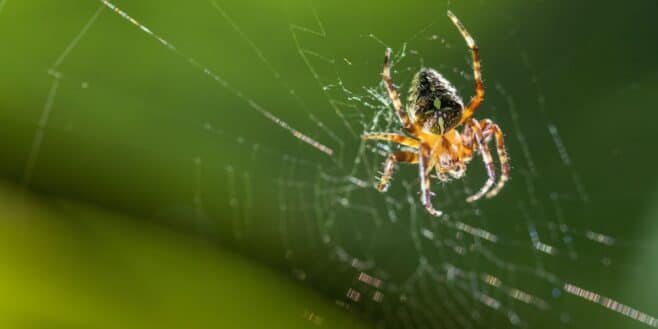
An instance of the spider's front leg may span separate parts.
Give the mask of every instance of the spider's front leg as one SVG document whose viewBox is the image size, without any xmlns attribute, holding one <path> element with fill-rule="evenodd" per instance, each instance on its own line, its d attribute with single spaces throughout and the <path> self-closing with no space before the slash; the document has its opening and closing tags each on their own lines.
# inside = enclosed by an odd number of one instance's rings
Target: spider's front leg
<svg viewBox="0 0 658 329">
<path fill-rule="evenodd" d="M 397 114 L 399 120 L 402 125 L 409 133 L 414 134 L 416 128 L 409 118 L 408 114 L 403 107 L 400 99 L 399 94 L 392 80 L 390 72 L 390 63 L 391 49 L 387 48 L 385 53 L 384 66 L 382 76 L 387 90 L 390 98 Z"/>
<path fill-rule="evenodd" d="M 489 198 L 496 196 L 508 180 L 510 170 L 509 159 L 505 147 L 504 139 L 502 131 L 499 126 L 488 119 L 480 120 L 480 126 L 483 132 L 485 140 L 489 138 L 493 134 L 496 141 L 497 152 L 500 163 L 501 175 L 500 180 L 494 188 L 485 195 Z"/>
<path fill-rule="evenodd" d="M 389 155 L 385 163 L 384 167 L 384 171 L 376 188 L 381 192 L 385 192 L 388 188 L 390 184 L 390 179 L 392 178 L 397 162 L 416 163 L 418 162 L 418 156 L 416 153 L 404 151 L 399 151 L 393 153 Z"/>
<path fill-rule="evenodd" d="M 481 155 L 487 172 L 488 178 L 483 187 L 475 194 L 467 198 L 467 202 L 473 202 L 479 199 L 489 191 L 495 182 L 496 178 L 495 169 L 491 153 L 488 147 L 482 130 L 478 121 L 474 119 L 472 119 L 467 122 L 467 126 L 464 130 L 465 139 L 470 141 L 469 145 L 464 145 L 473 150 L 477 147 Z M 472 143 L 473 137 L 474 137 L 476 143 Z"/>
<path fill-rule="evenodd" d="M 432 168 L 430 161 L 431 159 L 431 147 L 425 143 L 421 143 L 419 149 L 420 158 L 419 165 L 419 172 L 421 187 L 421 202 L 429 213 L 434 216 L 441 216 L 442 212 L 433 208 L 431 201 L 431 197 L 432 193 L 430 187 L 430 172 Z"/>
</svg>

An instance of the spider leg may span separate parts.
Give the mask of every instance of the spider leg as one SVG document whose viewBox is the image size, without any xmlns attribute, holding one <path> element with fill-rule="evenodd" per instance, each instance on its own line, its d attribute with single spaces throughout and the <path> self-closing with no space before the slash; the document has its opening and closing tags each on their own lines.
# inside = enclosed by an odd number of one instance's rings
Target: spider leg
<svg viewBox="0 0 658 329">
<path fill-rule="evenodd" d="M 479 50 L 474 40 L 464 26 L 454 14 L 448 10 L 447 14 L 462 35 L 471 51 L 473 64 L 473 69 L 475 84 L 475 94 L 470 101 L 466 109 L 464 110 L 460 124 L 466 122 L 473 114 L 482 102 L 484 99 L 484 85 L 481 74 L 481 68 Z"/>
<path fill-rule="evenodd" d="M 498 125 L 487 119 L 480 121 L 480 123 L 485 139 L 489 138 L 493 134 L 496 140 L 497 153 L 499 158 L 501 169 L 501 176 L 499 181 L 495 187 L 485 195 L 488 199 L 498 194 L 508 180 L 510 170 L 509 159 L 505 148 L 504 139 L 502 131 Z"/>
<path fill-rule="evenodd" d="M 433 208 L 431 201 L 431 197 L 432 193 L 430 187 L 430 172 L 432 168 L 430 161 L 431 157 L 430 158 L 431 149 L 429 145 L 421 142 L 419 149 L 420 157 L 419 166 L 419 170 L 421 186 L 421 202 L 429 213 L 434 216 L 441 216 L 442 212 Z"/>
<path fill-rule="evenodd" d="M 403 107 L 397 90 L 392 80 L 390 72 L 390 63 L 391 49 L 387 47 L 385 54 L 384 64 L 382 76 L 387 90 L 401 124 L 409 133 L 413 134 L 416 129 L 414 125 L 410 120 L 407 112 Z"/>
<path fill-rule="evenodd" d="M 473 202 L 481 198 L 494 185 L 496 178 L 495 169 L 492 157 L 481 128 L 479 124 L 475 119 L 471 119 L 467 124 L 468 130 L 465 129 L 464 134 L 470 134 L 474 135 L 476 143 L 471 145 L 472 148 L 478 147 L 481 155 L 487 172 L 488 178 L 483 187 L 475 194 L 467 198 L 466 202 Z"/>
<path fill-rule="evenodd" d="M 388 188 L 390 184 L 390 179 L 392 178 L 397 162 L 418 163 L 418 154 L 412 152 L 404 151 L 399 151 L 393 153 L 389 155 L 385 163 L 383 175 L 381 177 L 377 186 L 377 189 L 381 192 L 385 192 Z"/>
<path fill-rule="evenodd" d="M 368 133 L 361 135 L 362 139 L 367 140 L 377 140 L 388 141 L 392 142 L 409 147 L 418 148 L 419 142 L 412 138 L 405 136 L 393 133 Z"/>
</svg>

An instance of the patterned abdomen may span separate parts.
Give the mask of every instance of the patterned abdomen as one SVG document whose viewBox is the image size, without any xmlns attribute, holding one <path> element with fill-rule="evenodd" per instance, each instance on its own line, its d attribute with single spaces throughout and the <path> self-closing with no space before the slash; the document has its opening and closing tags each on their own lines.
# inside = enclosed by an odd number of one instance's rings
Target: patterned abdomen
<svg viewBox="0 0 658 329">
<path fill-rule="evenodd" d="M 463 109 L 463 104 L 462 99 L 458 96 L 455 87 L 439 73 L 435 70 L 430 68 L 423 68 L 414 76 L 409 92 L 407 110 L 414 122 L 422 127 L 428 132 L 441 135 L 453 128 L 459 123 Z"/>
</svg>

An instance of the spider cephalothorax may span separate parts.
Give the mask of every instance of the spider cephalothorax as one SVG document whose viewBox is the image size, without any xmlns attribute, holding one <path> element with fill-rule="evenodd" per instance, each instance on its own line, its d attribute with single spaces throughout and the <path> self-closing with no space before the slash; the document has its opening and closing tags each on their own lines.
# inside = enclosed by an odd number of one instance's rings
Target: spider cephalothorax
<svg viewBox="0 0 658 329">
<path fill-rule="evenodd" d="M 479 121 L 471 117 L 484 99 L 484 86 L 480 71 L 479 51 L 473 39 L 455 15 L 448 11 L 448 16 L 457 27 L 469 46 L 472 55 L 476 94 L 465 108 L 453 85 L 436 71 L 430 68 L 423 68 L 414 77 L 410 88 L 407 107 L 403 108 L 399 95 L 390 75 L 390 48 L 386 51 L 384 64 L 383 79 L 393 106 L 406 134 L 386 133 L 370 133 L 363 135 L 363 139 L 383 140 L 397 143 L 414 151 L 400 150 L 389 155 L 386 161 L 384 171 L 377 187 L 382 192 L 386 191 L 397 162 L 418 163 L 421 186 L 421 202 L 430 214 L 438 217 L 442 213 L 435 209 L 431 203 L 430 174 L 433 169 L 440 180 L 445 181 L 464 176 L 467 165 L 478 152 L 483 160 L 488 176 L 486 183 L 477 193 L 467 198 L 468 203 L 485 196 L 494 197 L 505 184 L 509 177 L 509 165 L 502 132 L 498 125 L 487 119 Z M 491 137 L 495 138 L 502 174 L 498 184 L 494 187 L 496 176 L 492 157 L 487 144 Z M 461 133 L 455 129 L 461 125 L 465 126 Z"/>
</svg>

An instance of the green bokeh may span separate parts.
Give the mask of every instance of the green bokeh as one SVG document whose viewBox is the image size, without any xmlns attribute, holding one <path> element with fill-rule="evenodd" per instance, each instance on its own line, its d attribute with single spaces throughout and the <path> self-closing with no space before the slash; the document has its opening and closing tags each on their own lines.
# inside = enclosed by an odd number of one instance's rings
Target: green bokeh
<svg viewBox="0 0 658 329">
<path fill-rule="evenodd" d="M 343 300 L 348 287 L 354 286 L 355 273 L 340 266 L 332 250 L 325 250 L 318 227 L 328 223 L 312 194 L 321 171 L 347 177 L 359 144 L 330 106 L 321 87 L 342 81 L 347 89 L 363 93 L 362 86 L 377 86 L 384 47 L 368 35 L 372 33 L 399 52 L 404 42 L 420 55 L 408 56 L 395 72 L 397 84 L 405 85 L 420 63 L 441 69 L 467 98 L 472 85 L 459 72 L 469 70 L 464 42 L 444 15 L 449 7 L 464 21 L 481 48 L 488 98 L 477 116 L 492 118 L 504 128 L 513 162 L 512 182 L 498 198 L 477 204 L 483 216 L 463 215 L 460 220 L 508 238 L 489 250 L 507 260 L 557 274 L 560 278 L 658 316 L 658 306 L 651 298 L 656 292 L 655 204 L 657 183 L 655 145 L 657 116 L 654 102 L 658 84 L 656 2 L 647 0 L 625 4 L 609 1 L 593 3 L 565 1 L 536 2 L 350 1 L 218 1 L 244 32 L 241 36 L 208 1 L 115 1 L 116 5 L 176 46 L 175 52 L 105 8 L 85 35 L 56 68 L 60 79 L 47 72 L 102 4 L 90 0 L 36 1 L 7 0 L 0 14 L 0 176 L 45 197 L 63 198 L 104 207 L 167 228 L 155 235 L 177 230 L 213 242 L 197 252 L 207 255 L 215 244 L 236 250 L 287 273 L 303 270 L 312 286 L 330 300 Z M 549 300 L 552 308 L 544 313 L 497 295 L 534 326 L 628 328 L 645 326 L 580 298 L 551 297 L 551 287 L 534 276 L 512 276 L 478 257 L 457 257 L 428 253 L 423 256 L 433 263 L 449 262 L 477 272 L 494 273 Z M 344 211 L 332 231 L 334 242 L 360 257 L 377 260 L 396 283 L 410 276 L 420 261 L 409 234 L 409 221 L 374 223 L 358 212 Z M 331 158 L 304 144 L 254 110 L 231 90 L 238 90 L 297 129 L 335 149 L 337 155 Z M 560 198 L 565 223 L 576 233 L 577 260 L 572 260 L 549 227 L 556 219 L 551 196 Z M 544 239 L 562 247 L 559 257 L 540 256 L 530 246 L 527 223 L 535 223 Z M 461 196 L 449 186 L 441 187 L 434 203 L 449 214 L 469 208 L 455 200 Z M 377 305 L 354 305 L 373 322 L 402 321 L 393 311 Z M 57 87 L 32 170 L 26 170 L 52 86 Z M 479 305 L 480 326 L 503 327 L 510 324 L 507 317 Z M 385 196 L 366 191 L 353 194 L 351 201 L 385 209 Z M 124 238 L 118 227 L 111 250 L 126 256 L 138 238 Z M 70 259 L 98 272 L 108 268 L 90 252 Z M 589 230 L 614 236 L 618 243 L 611 247 L 593 243 L 582 235 Z M 455 190 L 476 186 L 485 178 L 478 167 L 462 182 L 452 183 Z M 572 162 L 564 163 L 547 128 L 554 124 Z M 43 219 L 45 224 L 75 229 L 79 216 L 66 219 Z M 325 32 L 323 38 L 308 32 L 295 34 L 303 48 L 296 47 L 290 24 Z M 189 62 L 191 58 L 229 83 L 229 89 Z M 194 272 L 212 278 L 218 265 L 203 263 Z M 448 233 L 422 214 L 419 219 L 444 239 Z M 107 225 L 129 226 L 130 220 L 111 225 L 102 215 L 93 215 L 93 227 Z M 62 228 L 25 230 L 23 234 L 50 236 Z M 40 268 L 27 251 L 14 256 L 17 261 L 25 257 L 26 267 Z M 406 198 L 400 177 L 388 195 Z M 309 119 L 308 111 L 340 139 L 340 143 Z M 321 81 L 315 79 L 298 51 L 306 52 Z M 184 303 L 170 302 L 163 309 L 188 313 Z M 57 282 L 51 296 L 70 293 Z M 460 309 L 459 301 L 445 301 L 470 317 L 473 310 Z M 90 314 L 80 317 L 84 328 L 96 320 Z M 282 211 L 281 188 L 286 202 L 297 209 Z M 122 299 L 111 290 L 90 293 Z M 57 310 L 37 312 L 47 322 Z M 398 174 L 412 180 L 414 171 L 406 168 Z M 398 307 L 398 298 L 389 297 L 387 307 Z M 370 115 L 366 106 L 348 109 Z M 167 291 L 168 282 L 150 289 Z M 359 236 L 377 232 L 375 241 Z M 131 263 L 149 256 L 136 253 Z M 121 323 L 133 322 L 129 311 Z M 428 311 L 442 318 L 441 308 Z M 352 118 L 357 134 L 363 128 Z M 368 154 L 375 165 L 382 158 Z M 538 199 L 533 205 L 529 185 Z M 135 316 L 135 324 L 150 320 Z M 183 269 L 170 273 L 184 277 Z M 370 179 L 360 170 L 359 178 Z M 199 282 L 190 281 L 193 290 Z"/>
<path fill-rule="evenodd" d="M 0 190 L 0 210 L 3 214 L 0 229 L 0 258 L 4 261 L 0 276 L 0 325 L 5 328 L 224 328 L 237 326 L 245 328 L 313 328 L 319 325 L 335 328 L 367 328 L 356 317 L 348 315 L 327 300 L 266 267 L 245 260 L 240 256 L 220 250 L 215 242 L 192 235 L 172 232 L 152 222 L 140 222 L 135 219 L 61 200 L 40 200 L 22 197 L 20 191 L 3 186 Z"/>
</svg>

